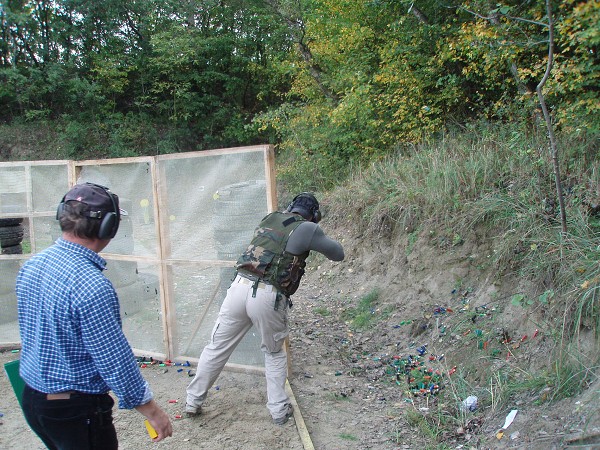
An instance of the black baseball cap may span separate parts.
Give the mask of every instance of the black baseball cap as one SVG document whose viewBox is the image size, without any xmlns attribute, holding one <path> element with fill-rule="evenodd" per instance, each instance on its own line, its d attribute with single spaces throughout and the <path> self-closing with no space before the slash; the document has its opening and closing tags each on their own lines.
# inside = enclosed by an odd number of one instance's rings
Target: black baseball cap
<svg viewBox="0 0 600 450">
<path fill-rule="evenodd" d="M 321 213 L 319 209 L 319 202 L 313 194 L 306 192 L 302 192 L 295 197 L 292 201 L 288 207 L 287 212 L 294 212 L 298 213 L 307 219 L 310 218 L 313 222 L 318 223 L 321 219 Z"/>
<path fill-rule="evenodd" d="M 64 196 L 63 202 L 76 201 L 86 204 L 89 217 L 99 218 L 103 218 L 106 213 L 118 212 L 116 210 L 118 207 L 120 215 L 124 216 L 129 214 L 124 210 L 119 207 L 119 201 L 118 196 L 110 191 L 108 187 L 88 182 L 74 185 Z"/>
</svg>

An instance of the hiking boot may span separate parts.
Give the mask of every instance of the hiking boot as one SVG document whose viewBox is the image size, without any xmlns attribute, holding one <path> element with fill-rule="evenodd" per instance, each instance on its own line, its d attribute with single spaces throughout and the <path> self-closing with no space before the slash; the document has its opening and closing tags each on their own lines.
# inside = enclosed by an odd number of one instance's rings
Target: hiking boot
<svg viewBox="0 0 600 450">
<path fill-rule="evenodd" d="M 201 413 L 201 407 L 197 406 L 190 405 L 186 403 L 185 409 L 185 413 L 189 416 L 193 416 L 200 415 Z"/>
<path fill-rule="evenodd" d="M 284 416 L 277 418 L 273 418 L 273 423 L 281 426 L 287 423 L 289 419 L 289 418 L 293 416 L 293 409 L 292 405 L 288 404 L 287 407 L 287 411 Z"/>
</svg>

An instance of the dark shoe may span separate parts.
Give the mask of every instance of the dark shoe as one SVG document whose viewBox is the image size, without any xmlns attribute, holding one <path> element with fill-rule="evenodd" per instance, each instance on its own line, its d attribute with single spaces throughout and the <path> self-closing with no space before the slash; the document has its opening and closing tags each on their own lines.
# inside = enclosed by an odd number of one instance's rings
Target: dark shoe
<svg viewBox="0 0 600 450">
<path fill-rule="evenodd" d="M 293 409 L 292 405 L 288 404 L 287 407 L 287 411 L 284 416 L 277 418 L 273 418 L 273 423 L 281 426 L 287 423 L 289 419 L 289 418 L 293 416 Z"/>
</svg>

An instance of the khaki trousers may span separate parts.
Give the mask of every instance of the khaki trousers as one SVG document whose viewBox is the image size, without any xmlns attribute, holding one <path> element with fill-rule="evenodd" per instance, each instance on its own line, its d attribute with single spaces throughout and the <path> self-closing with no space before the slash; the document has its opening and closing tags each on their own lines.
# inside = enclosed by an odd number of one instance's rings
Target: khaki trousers
<svg viewBox="0 0 600 450">
<path fill-rule="evenodd" d="M 253 298 L 252 281 L 237 275 L 228 290 L 212 332 L 210 343 L 204 347 L 200 357 L 195 377 L 187 388 L 187 404 L 197 407 L 201 406 L 235 348 L 254 324 L 261 337 L 261 349 L 264 353 L 267 390 L 267 407 L 273 418 L 280 418 L 286 414 L 290 401 L 285 389 L 287 374 L 287 354 L 284 346 L 284 342 L 289 333 L 288 324 L 288 307 L 284 297 L 275 311 L 277 291 L 272 285 L 260 283 Z"/>
</svg>

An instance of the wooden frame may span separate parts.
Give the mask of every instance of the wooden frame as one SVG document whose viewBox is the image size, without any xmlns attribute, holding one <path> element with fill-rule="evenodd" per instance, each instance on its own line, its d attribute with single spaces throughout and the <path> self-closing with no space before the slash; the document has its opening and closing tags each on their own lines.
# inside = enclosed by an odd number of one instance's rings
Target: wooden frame
<svg viewBox="0 0 600 450">
<path fill-rule="evenodd" d="M 31 219 L 39 217 L 53 217 L 56 211 L 35 211 L 33 201 L 31 166 L 42 166 L 62 165 L 67 167 L 67 183 L 69 187 L 75 184 L 83 170 L 88 167 L 113 166 L 130 163 L 148 163 L 152 184 L 153 205 L 152 203 L 154 229 L 159 242 L 155 255 L 128 255 L 109 253 L 101 254 L 107 260 L 140 262 L 155 264 L 158 268 L 158 280 L 160 291 L 163 339 L 165 354 L 153 353 L 143 349 L 135 348 L 134 352 L 139 355 L 150 356 L 159 359 L 182 360 L 181 355 L 176 355 L 176 316 L 174 312 L 175 295 L 173 285 L 173 265 L 189 265 L 200 268 L 229 266 L 232 261 L 210 260 L 199 260 L 176 258 L 171 257 L 172 243 L 168 232 L 167 201 L 166 193 L 169 182 L 163 166 L 165 162 L 188 158 L 203 158 L 208 156 L 235 155 L 253 152 L 262 152 L 264 164 L 264 176 L 266 183 L 266 200 L 268 213 L 274 211 L 277 206 L 274 154 L 273 146 L 269 145 L 254 146 L 220 149 L 185 153 L 140 157 L 77 161 L 25 161 L 0 163 L 0 175 L 3 168 L 10 167 L 25 167 L 25 180 L 27 188 L 27 213 L 0 213 L 0 218 L 9 217 L 27 217 L 32 245 L 32 254 L 37 253 L 35 246 L 35 230 Z M 22 255 L 0 255 L 0 261 L 10 259 L 27 260 L 31 254 Z M 233 370 L 256 371 L 257 367 L 232 364 Z M 14 346 L 18 343 L 0 343 L 0 347 L 5 346 Z"/>
</svg>

